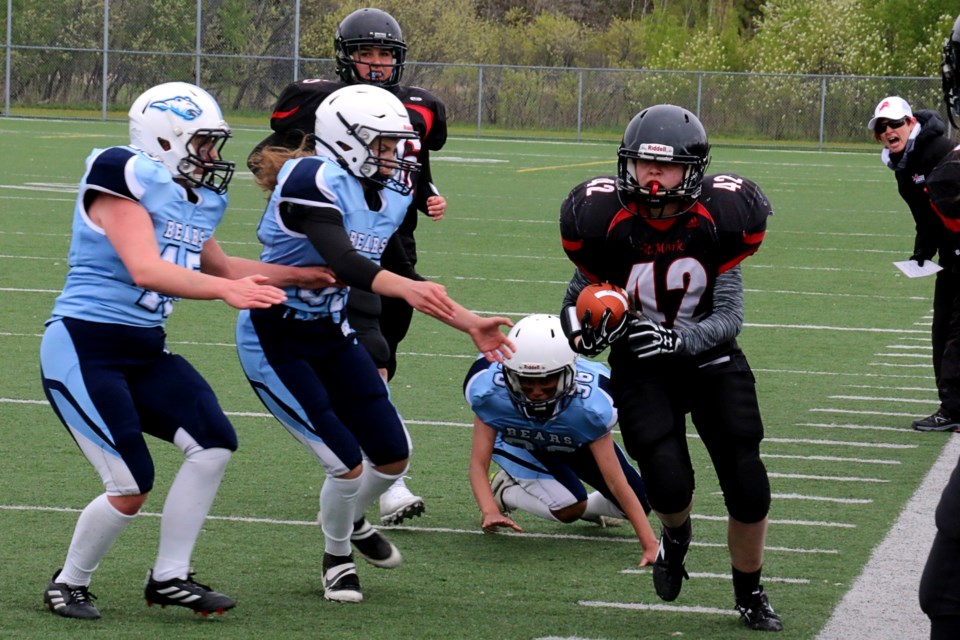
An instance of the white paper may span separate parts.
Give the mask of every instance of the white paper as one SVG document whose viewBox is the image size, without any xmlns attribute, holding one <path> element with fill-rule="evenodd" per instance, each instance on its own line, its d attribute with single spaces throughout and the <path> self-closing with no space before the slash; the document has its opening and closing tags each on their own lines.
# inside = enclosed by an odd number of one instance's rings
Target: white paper
<svg viewBox="0 0 960 640">
<path fill-rule="evenodd" d="M 930 260 L 925 260 L 923 266 L 919 266 L 917 262 L 913 260 L 896 261 L 892 264 L 909 278 L 914 278 L 932 275 L 942 270 L 942 267 Z"/>
</svg>

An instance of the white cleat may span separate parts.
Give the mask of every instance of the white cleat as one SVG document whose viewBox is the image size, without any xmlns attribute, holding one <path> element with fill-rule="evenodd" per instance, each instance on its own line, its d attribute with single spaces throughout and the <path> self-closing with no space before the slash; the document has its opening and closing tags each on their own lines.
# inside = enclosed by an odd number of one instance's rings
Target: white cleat
<svg viewBox="0 0 960 640">
<path fill-rule="evenodd" d="M 380 496 L 380 517 L 382 525 L 398 525 L 404 521 L 422 515 L 425 511 L 425 505 L 422 498 L 413 494 L 401 480 L 394 484 Z"/>
</svg>

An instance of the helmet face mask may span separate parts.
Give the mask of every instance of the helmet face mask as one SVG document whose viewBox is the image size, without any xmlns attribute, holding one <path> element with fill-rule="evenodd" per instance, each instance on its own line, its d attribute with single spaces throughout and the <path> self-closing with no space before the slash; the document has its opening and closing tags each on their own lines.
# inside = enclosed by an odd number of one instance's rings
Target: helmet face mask
<svg viewBox="0 0 960 640">
<path fill-rule="evenodd" d="M 378 9 L 366 8 L 357 10 L 344 18 L 337 28 L 334 40 L 334 47 L 337 64 L 337 73 L 343 82 L 350 84 L 363 83 L 386 87 L 396 86 L 401 81 L 407 48 L 399 24 L 391 15 Z M 392 52 L 393 64 L 383 65 L 377 63 L 373 66 L 387 67 L 388 73 L 382 73 L 383 77 L 366 77 L 358 70 L 357 64 L 366 65 L 356 59 L 361 49 L 372 47 Z"/>
<path fill-rule="evenodd" d="M 710 148 L 705 131 L 696 116 L 687 110 L 674 105 L 657 105 L 643 110 L 636 115 L 627 126 L 618 152 L 617 190 L 622 205 L 629 210 L 636 211 L 635 203 L 640 203 L 647 212 L 659 211 L 663 217 L 665 207 L 672 204 L 679 205 L 668 216 L 680 215 L 690 209 L 699 197 L 705 172 L 710 160 L 709 154 Z M 679 184 L 668 188 L 659 184 L 643 185 L 637 180 L 636 161 L 676 163 L 683 166 L 683 175 Z"/>
<path fill-rule="evenodd" d="M 504 384 L 515 407 L 528 419 L 542 422 L 550 419 L 564 410 L 575 395 L 577 354 L 572 351 L 563 332 L 559 317 L 545 314 L 536 314 L 520 319 L 507 335 L 514 343 L 516 348 L 512 356 L 503 362 Z M 539 383 L 541 389 L 553 389 L 552 395 L 544 398 L 531 399 L 525 389 Z"/>
<path fill-rule="evenodd" d="M 418 137 L 410 121 L 405 107 L 394 95 L 384 89 L 368 85 L 352 85 L 333 92 L 321 103 L 316 112 L 314 136 L 317 154 L 332 158 L 353 175 L 368 184 L 392 190 L 407 196 L 410 192 L 420 170 L 419 162 L 404 160 L 400 157 L 380 157 L 381 139 L 396 139 L 398 143 L 398 156 L 404 140 Z"/>
<path fill-rule="evenodd" d="M 181 81 L 158 85 L 142 93 L 134 102 L 128 114 L 131 146 L 138 148 L 163 163 L 175 178 L 185 180 L 191 187 L 206 187 L 220 194 L 225 193 L 234 172 L 234 163 L 220 159 L 222 148 L 232 134 L 215 99 L 201 88 Z"/>
<path fill-rule="evenodd" d="M 955 22 L 950 36 L 944 41 L 941 73 L 944 98 L 946 103 L 949 118 L 954 127 L 959 128 L 958 119 L 960 115 L 960 15 Z"/>
</svg>

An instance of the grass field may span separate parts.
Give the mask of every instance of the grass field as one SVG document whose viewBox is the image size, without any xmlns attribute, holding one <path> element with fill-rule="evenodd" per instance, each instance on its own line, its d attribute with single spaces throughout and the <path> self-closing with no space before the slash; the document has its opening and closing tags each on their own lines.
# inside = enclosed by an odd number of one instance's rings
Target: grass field
<svg viewBox="0 0 960 640">
<path fill-rule="evenodd" d="M 722 499 L 702 447 L 689 433 L 699 472 L 694 543 L 686 564 L 693 577 L 669 607 L 657 599 L 647 570 L 635 571 L 640 549 L 627 530 L 555 524 L 518 514 L 524 534 L 483 536 L 467 479 L 471 415 L 461 396 L 461 381 L 473 354 L 468 338 L 422 315 L 416 318 L 401 355 L 392 393 L 415 441 L 410 486 L 427 500 L 426 515 L 389 533 L 404 554 L 404 566 L 392 572 L 359 566 L 366 599 L 359 607 L 324 602 L 320 583 L 321 535 L 315 523 L 322 469 L 264 410 L 243 378 L 233 346 L 234 311 L 222 303 L 181 301 L 168 324 L 169 347 L 187 357 L 209 379 L 238 430 L 241 441 L 193 558 L 199 579 L 237 598 L 239 607 L 221 618 L 203 619 L 181 609 L 145 609 L 140 586 L 157 550 L 158 512 L 181 457 L 174 447 L 154 442 L 158 484 L 145 509 L 104 560 L 91 587 L 104 618 L 88 624 L 50 615 L 41 603 L 41 590 L 64 556 L 78 511 L 102 489 L 98 478 L 47 406 L 39 382 L 38 347 L 44 321 L 63 282 L 75 190 L 88 149 L 125 142 L 125 124 L 0 119 L 3 159 L 0 178 L 0 537 L 0 637 L 420 639 L 553 638 L 739 638 L 751 635 L 733 613 Z M 947 436 L 913 432 L 908 422 L 936 408 L 929 354 L 930 279 L 907 280 L 890 265 L 911 255 L 913 224 L 877 154 L 842 154 L 717 148 L 710 172 L 737 172 L 760 183 L 776 209 L 764 245 L 744 266 L 747 314 L 741 342 L 756 372 L 767 437 L 762 446 L 774 493 L 764 581 L 772 602 L 784 618 L 784 639 L 813 639 L 942 449 Z M 615 170 L 615 144 L 584 145 L 452 139 L 434 163 L 435 180 L 450 202 L 443 222 L 420 221 L 420 272 L 445 284 L 453 297 L 473 310 L 518 318 L 532 312 L 556 312 L 572 268 L 561 251 L 557 223 L 559 204 L 573 184 Z M 229 253 L 253 257 L 259 253 L 254 231 L 265 199 L 243 171 L 231 185 L 231 207 L 217 237 Z M 226 153 L 239 164 L 264 131 L 239 130 Z"/>
</svg>

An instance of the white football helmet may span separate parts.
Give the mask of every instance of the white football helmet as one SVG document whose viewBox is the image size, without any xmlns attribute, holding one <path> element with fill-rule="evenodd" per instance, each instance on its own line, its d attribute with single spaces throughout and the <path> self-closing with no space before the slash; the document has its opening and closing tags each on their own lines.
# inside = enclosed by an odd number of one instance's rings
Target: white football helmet
<svg viewBox="0 0 960 640">
<path fill-rule="evenodd" d="M 194 187 L 207 187 L 221 194 L 225 192 L 234 172 L 234 163 L 221 160 L 220 153 L 231 132 L 215 99 L 203 89 L 185 82 L 171 82 L 155 86 L 141 94 L 134 102 L 128 113 L 131 145 L 142 150 L 162 162 L 176 178 L 182 178 Z M 202 145 L 202 156 L 197 147 Z"/>
<path fill-rule="evenodd" d="M 410 193 L 420 170 L 420 163 L 399 158 L 402 148 L 398 148 L 398 158 L 380 158 L 371 147 L 376 138 L 416 139 L 418 135 L 411 124 L 406 109 L 397 97 L 383 88 L 370 85 L 351 85 L 332 92 L 317 108 L 315 119 L 315 137 L 317 154 L 336 159 L 342 167 L 358 178 L 406 195 Z M 389 167 L 390 174 L 381 173 L 381 167 Z"/>
<path fill-rule="evenodd" d="M 534 314 L 519 320 L 511 329 L 508 335 L 516 347 L 511 357 L 504 360 L 502 365 L 506 387 L 513 403 L 527 418 L 541 421 L 549 419 L 563 410 L 575 394 L 575 385 L 577 354 L 572 350 L 562 329 L 560 318 L 554 315 Z M 520 378 L 546 378 L 559 374 L 558 386 L 553 397 L 541 400 L 530 400 L 523 391 Z"/>
</svg>

